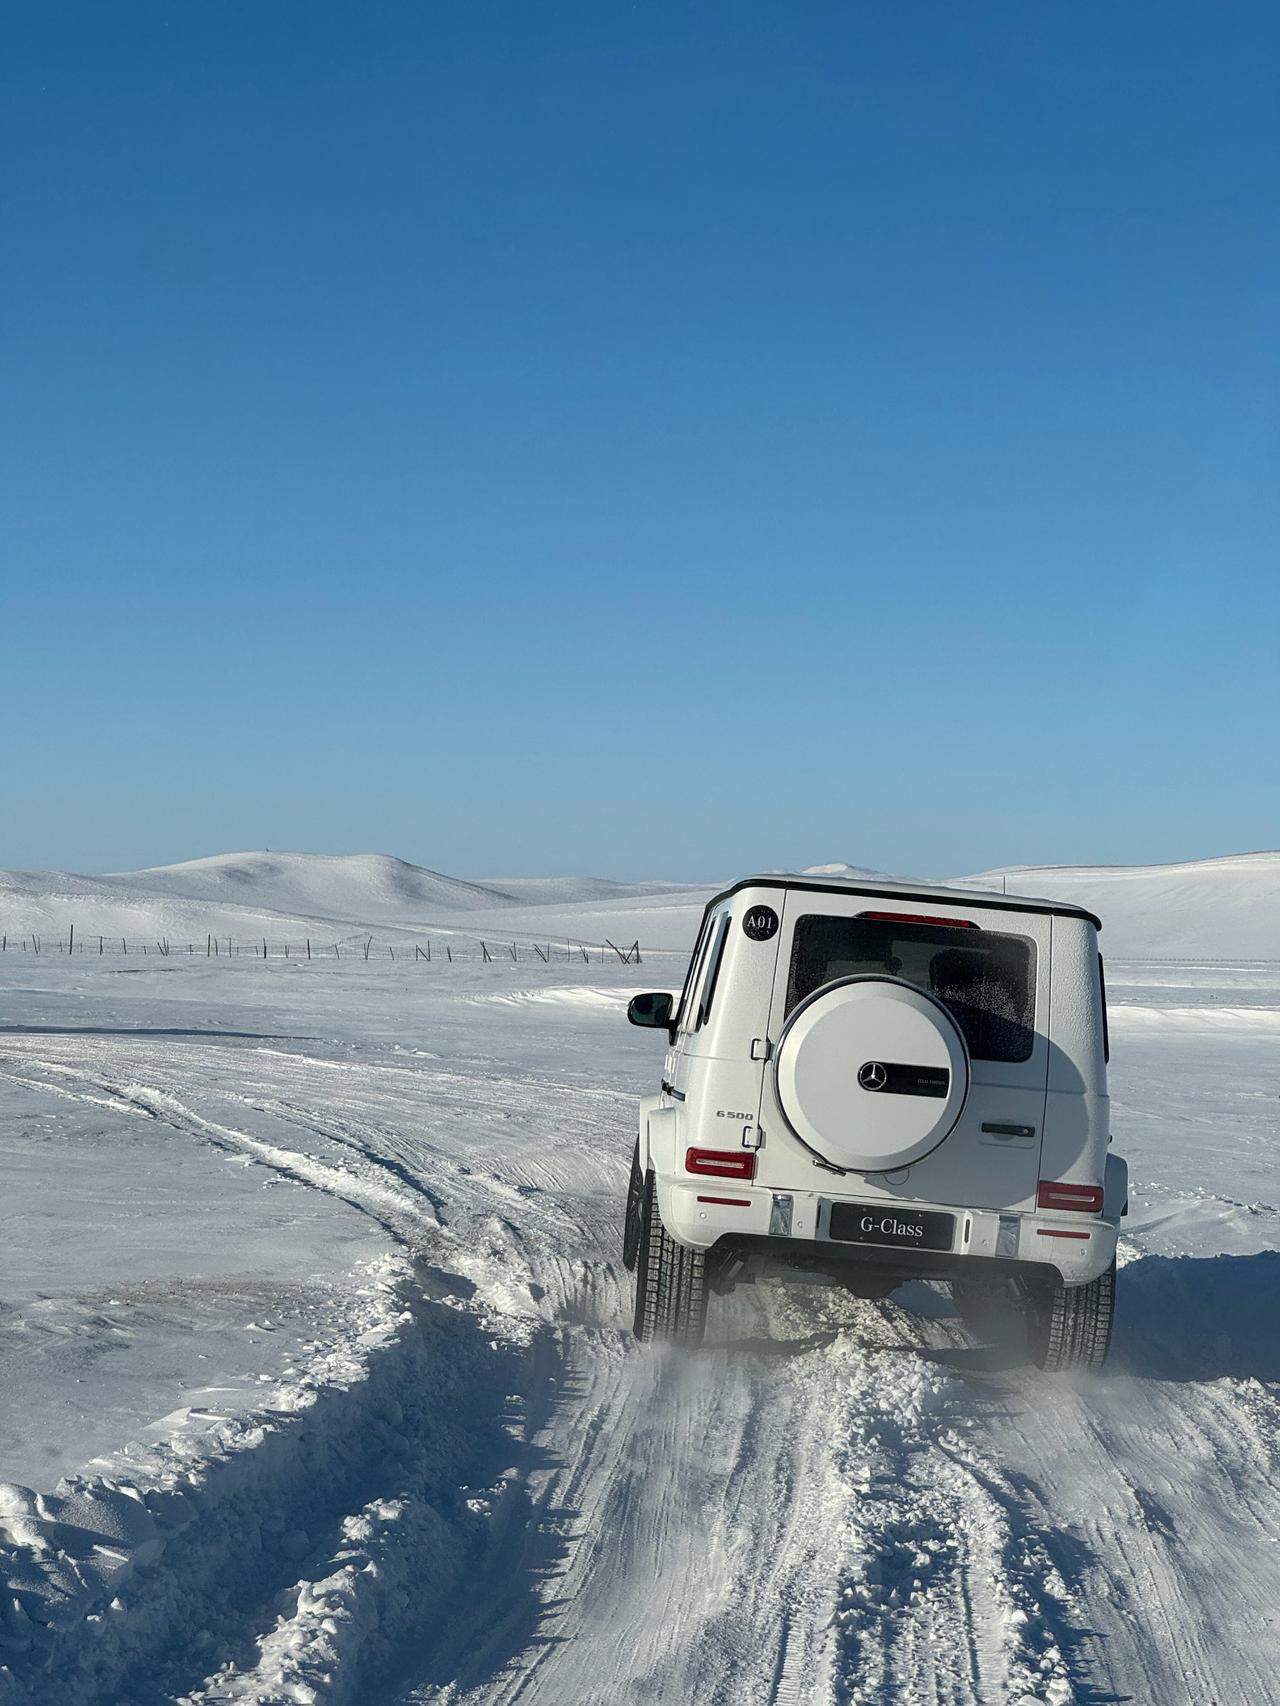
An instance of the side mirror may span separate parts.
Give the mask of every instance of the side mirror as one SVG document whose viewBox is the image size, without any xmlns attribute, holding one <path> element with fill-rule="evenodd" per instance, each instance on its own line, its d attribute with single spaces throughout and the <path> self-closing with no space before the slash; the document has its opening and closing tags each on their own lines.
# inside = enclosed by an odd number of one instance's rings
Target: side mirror
<svg viewBox="0 0 1280 1706">
<path fill-rule="evenodd" d="M 672 1014 L 674 999 L 670 992 L 654 992 L 636 995 L 629 1001 L 627 1016 L 630 1023 L 637 1026 L 649 1028 L 665 1028 L 672 1035 Z"/>
</svg>

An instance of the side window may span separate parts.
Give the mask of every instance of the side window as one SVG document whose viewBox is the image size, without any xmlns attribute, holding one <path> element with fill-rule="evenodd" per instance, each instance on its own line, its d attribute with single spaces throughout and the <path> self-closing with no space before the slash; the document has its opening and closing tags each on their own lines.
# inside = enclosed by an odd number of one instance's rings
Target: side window
<svg viewBox="0 0 1280 1706">
<path fill-rule="evenodd" d="M 686 1030 L 691 1028 L 691 1015 L 690 1002 L 697 983 L 713 928 L 713 920 L 706 919 L 697 939 L 687 972 L 675 1021 L 680 1028 Z"/>
<path fill-rule="evenodd" d="M 707 970 L 699 1000 L 693 1028 L 700 1029 L 709 1017 L 723 957 L 730 923 L 730 915 L 726 912 L 720 917 L 712 939 Z"/>
<path fill-rule="evenodd" d="M 682 1010 L 681 1029 L 688 1033 L 696 1031 L 704 1021 L 706 993 L 709 985 L 709 976 L 724 915 L 716 914 L 708 921 L 696 961 L 696 967 L 687 990 L 686 1003 Z"/>
</svg>

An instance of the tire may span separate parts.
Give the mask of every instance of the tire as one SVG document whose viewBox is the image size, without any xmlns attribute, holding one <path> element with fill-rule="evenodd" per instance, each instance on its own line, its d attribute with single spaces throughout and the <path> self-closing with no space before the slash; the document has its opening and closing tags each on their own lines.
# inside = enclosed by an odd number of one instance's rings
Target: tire
<svg viewBox="0 0 1280 1706">
<path fill-rule="evenodd" d="M 1111 1338 L 1114 1315 L 1116 1267 L 1114 1263 L 1096 1279 L 1083 1286 L 1067 1287 L 1055 1275 L 1051 1282 L 1036 1289 L 1028 1301 L 1029 1343 L 1032 1361 L 1047 1372 L 1101 1368 L 1106 1359 Z"/>
<path fill-rule="evenodd" d="M 695 1349 L 704 1337 L 707 1307 L 706 1254 L 680 1245 L 664 1229 L 658 1209 L 653 1172 L 648 1172 L 644 1184 L 636 1264 L 634 1330 L 635 1338 L 643 1343 L 667 1341 Z"/>
<path fill-rule="evenodd" d="M 640 1165 L 639 1138 L 632 1159 L 626 1200 L 623 1237 L 623 1265 L 629 1272 L 635 1269 L 639 1253 L 645 1197 L 645 1180 Z"/>
</svg>

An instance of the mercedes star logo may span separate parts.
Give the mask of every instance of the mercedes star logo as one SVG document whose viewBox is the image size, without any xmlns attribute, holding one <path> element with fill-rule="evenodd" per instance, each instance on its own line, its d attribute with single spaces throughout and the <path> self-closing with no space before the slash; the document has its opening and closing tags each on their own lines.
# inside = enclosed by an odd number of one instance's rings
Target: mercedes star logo
<svg viewBox="0 0 1280 1706">
<path fill-rule="evenodd" d="M 862 1066 L 858 1074 L 858 1082 L 863 1089 L 869 1091 L 878 1091 L 884 1088 L 888 1080 L 888 1073 L 885 1066 L 877 1061 L 869 1061 Z"/>
</svg>

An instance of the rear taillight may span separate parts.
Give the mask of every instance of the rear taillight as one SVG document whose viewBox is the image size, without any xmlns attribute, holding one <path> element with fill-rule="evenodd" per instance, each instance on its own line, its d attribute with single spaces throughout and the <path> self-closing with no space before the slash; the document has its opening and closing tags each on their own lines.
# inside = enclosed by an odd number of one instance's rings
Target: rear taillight
<svg viewBox="0 0 1280 1706">
<path fill-rule="evenodd" d="M 1058 1182 L 1041 1180 L 1038 1187 L 1037 1206 L 1042 1209 L 1087 1212 L 1100 1212 L 1103 1206 L 1104 1194 L 1101 1186 Z"/>
<path fill-rule="evenodd" d="M 685 1155 L 685 1170 L 692 1174 L 750 1181 L 754 1176 L 756 1157 L 753 1151 L 722 1151 L 690 1147 Z"/>
</svg>

